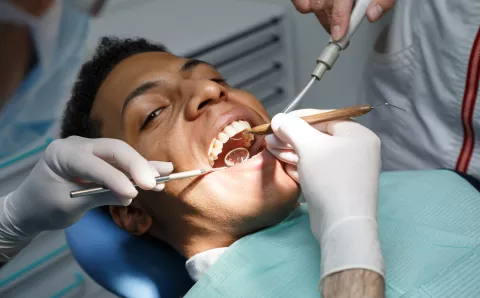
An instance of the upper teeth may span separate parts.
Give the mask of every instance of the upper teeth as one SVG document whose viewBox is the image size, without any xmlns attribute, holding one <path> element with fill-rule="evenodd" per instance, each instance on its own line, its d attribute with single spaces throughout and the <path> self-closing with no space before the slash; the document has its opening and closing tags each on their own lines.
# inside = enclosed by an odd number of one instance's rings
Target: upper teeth
<svg viewBox="0 0 480 298">
<path fill-rule="evenodd" d="M 230 138 L 234 136 L 240 132 L 252 128 L 248 122 L 242 120 L 238 120 L 233 122 L 225 127 L 222 132 L 219 133 L 216 138 L 212 141 L 208 151 L 208 155 L 210 166 L 213 166 L 214 161 L 218 159 L 218 155 L 222 152 L 223 144 L 227 142 Z M 253 135 L 246 135 L 250 143 L 253 139 Z"/>
</svg>

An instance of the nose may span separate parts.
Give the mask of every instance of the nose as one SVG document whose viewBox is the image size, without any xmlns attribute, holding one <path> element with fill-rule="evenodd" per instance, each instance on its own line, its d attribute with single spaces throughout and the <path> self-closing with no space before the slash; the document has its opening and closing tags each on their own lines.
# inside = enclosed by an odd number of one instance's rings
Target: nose
<svg viewBox="0 0 480 298">
<path fill-rule="evenodd" d="M 198 80 L 194 81 L 191 81 L 191 85 L 189 87 L 194 90 L 194 92 L 189 101 L 186 111 L 187 115 L 187 119 L 194 120 L 207 110 L 210 106 L 228 99 L 228 94 L 226 88 L 215 82 L 207 80 Z"/>
</svg>

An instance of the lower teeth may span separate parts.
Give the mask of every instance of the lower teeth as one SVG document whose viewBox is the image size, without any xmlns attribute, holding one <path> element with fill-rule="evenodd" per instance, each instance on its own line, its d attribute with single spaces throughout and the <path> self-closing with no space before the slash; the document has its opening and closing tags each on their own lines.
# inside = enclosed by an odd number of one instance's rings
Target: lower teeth
<svg viewBox="0 0 480 298">
<path fill-rule="evenodd" d="M 249 159 L 250 155 L 250 154 L 248 150 L 244 148 L 237 148 L 228 152 L 224 158 L 225 164 L 227 167 L 231 167 L 237 164 L 244 162 L 244 161 Z"/>
</svg>

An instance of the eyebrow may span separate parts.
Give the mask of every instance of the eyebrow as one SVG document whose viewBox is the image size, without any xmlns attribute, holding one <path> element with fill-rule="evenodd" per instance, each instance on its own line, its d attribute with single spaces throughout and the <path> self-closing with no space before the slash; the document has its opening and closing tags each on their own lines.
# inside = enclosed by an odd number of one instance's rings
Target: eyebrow
<svg viewBox="0 0 480 298">
<path fill-rule="evenodd" d="M 180 70 L 182 72 L 187 72 L 192 70 L 197 66 L 201 64 L 206 64 L 204 65 L 212 66 L 208 63 L 197 59 L 189 59 L 182 67 Z"/>
<path fill-rule="evenodd" d="M 144 83 L 139 86 L 129 93 L 125 99 L 124 102 L 122 109 L 122 115 L 123 115 L 126 109 L 126 108 L 131 101 L 137 97 L 146 93 L 153 88 L 159 86 L 163 83 L 160 81 L 150 81 L 145 83 Z M 197 59 L 190 59 L 181 67 L 180 72 L 186 72 L 191 71 L 197 66 L 201 64 L 212 66 L 208 63 Z"/>
<path fill-rule="evenodd" d="M 135 98 L 146 93 L 153 88 L 161 85 L 161 81 L 150 81 L 142 84 L 129 93 L 124 102 L 122 110 L 122 115 L 123 115 L 126 108 L 131 101 Z"/>
</svg>

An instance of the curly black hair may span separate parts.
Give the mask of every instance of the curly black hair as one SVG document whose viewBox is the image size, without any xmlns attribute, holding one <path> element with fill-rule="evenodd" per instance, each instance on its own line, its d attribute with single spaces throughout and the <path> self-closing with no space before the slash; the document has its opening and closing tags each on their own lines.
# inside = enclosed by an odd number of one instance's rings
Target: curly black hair
<svg viewBox="0 0 480 298">
<path fill-rule="evenodd" d="M 123 60 L 136 54 L 147 52 L 169 52 L 163 45 L 152 43 L 142 38 L 130 39 L 122 39 L 114 37 L 103 37 L 100 42 L 92 59 L 87 62 L 82 66 L 63 115 L 61 130 L 61 138 L 66 138 L 74 135 L 89 138 L 97 138 L 101 137 L 101 124 L 91 118 L 91 111 L 97 92 L 101 85 L 113 68 Z"/>
</svg>

